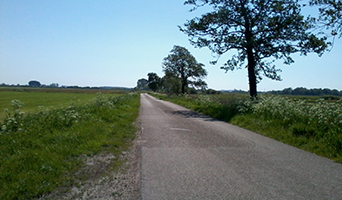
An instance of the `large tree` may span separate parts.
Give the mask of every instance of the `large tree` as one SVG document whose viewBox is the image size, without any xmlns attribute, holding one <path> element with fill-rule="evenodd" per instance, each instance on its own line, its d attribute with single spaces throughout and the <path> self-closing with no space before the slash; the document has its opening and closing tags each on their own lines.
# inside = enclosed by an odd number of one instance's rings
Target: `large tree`
<svg viewBox="0 0 342 200">
<path fill-rule="evenodd" d="M 196 86 L 204 84 L 203 78 L 207 77 L 207 73 L 202 63 L 198 63 L 195 58 L 186 48 L 179 46 L 175 45 L 168 56 L 163 60 L 163 70 L 167 77 L 175 77 L 180 79 L 181 85 L 181 93 L 185 93 L 187 88 L 189 84 Z"/>
<path fill-rule="evenodd" d="M 327 46 L 325 37 L 319 38 L 310 32 L 312 26 L 310 20 L 306 20 L 301 14 L 300 6 L 296 0 L 187 0 L 184 4 L 193 5 L 193 11 L 202 6 L 207 5 L 212 7 L 211 11 L 199 17 L 188 21 L 180 30 L 190 37 L 191 44 L 197 47 L 208 47 L 211 51 L 217 55 L 217 60 L 211 63 L 215 64 L 220 56 L 229 51 L 234 50 L 238 53 L 228 60 L 221 68 L 227 71 L 246 67 L 248 72 L 250 94 L 254 99 L 257 95 L 257 82 L 261 80 L 262 75 L 275 80 L 282 80 L 278 74 L 280 70 L 276 68 L 273 62 L 277 59 L 283 59 L 285 64 L 289 64 L 294 62 L 290 55 L 294 53 L 299 52 L 305 55 L 310 52 L 323 53 Z M 245 63 L 247 60 L 247 67 Z"/>
</svg>

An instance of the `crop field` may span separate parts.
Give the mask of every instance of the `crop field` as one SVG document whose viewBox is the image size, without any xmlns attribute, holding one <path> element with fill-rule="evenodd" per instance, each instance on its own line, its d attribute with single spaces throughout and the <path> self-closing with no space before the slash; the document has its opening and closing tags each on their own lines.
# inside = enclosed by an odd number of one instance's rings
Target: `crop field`
<svg viewBox="0 0 342 200">
<path fill-rule="evenodd" d="M 136 134 L 137 129 L 133 124 L 138 116 L 139 108 L 139 95 L 135 93 L 110 92 L 95 94 L 99 92 L 58 90 L 48 91 L 41 90 L 33 91 L 16 91 L 0 90 L 0 105 L 1 109 L 7 108 L 0 121 L 0 199 L 32 199 L 48 193 L 59 187 L 77 185 L 76 179 L 87 179 L 87 174 L 77 178 L 73 174 L 84 164 L 79 157 L 95 155 L 102 153 L 112 154 L 117 158 L 111 162 L 112 167 L 120 165 L 119 155 L 129 147 Z"/>
<path fill-rule="evenodd" d="M 342 162 L 342 104 L 341 100 L 331 100 L 332 98 L 309 97 L 299 96 L 290 96 L 260 95 L 259 99 L 254 101 L 250 100 L 248 95 L 240 94 L 200 95 L 166 96 L 167 95 L 154 94 L 158 98 L 165 99 L 210 116 L 259 133 L 277 140 L 313 153 L 329 158 L 338 162 Z"/>
</svg>

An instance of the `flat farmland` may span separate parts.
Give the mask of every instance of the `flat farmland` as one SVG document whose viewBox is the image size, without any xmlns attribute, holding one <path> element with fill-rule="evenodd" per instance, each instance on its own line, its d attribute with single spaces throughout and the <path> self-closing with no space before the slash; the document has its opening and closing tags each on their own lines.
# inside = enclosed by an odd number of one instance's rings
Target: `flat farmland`
<svg viewBox="0 0 342 200">
<path fill-rule="evenodd" d="M 124 93 L 120 91 L 106 90 L 84 89 L 65 89 L 53 88 L 49 89 L 33 88 L 0 88 L 0 121 L 3 120 L 6 114 L 5 109 L 11 109 L 11 100 L 18 100 L 23 103 L 23 107 L 20 109 L 25 113 L 33 113 L 50 109 L 57 109 L 72 105 L 76 106 L 81 105 L 86 103 L 95 97 L 97 93 L 123 94 Z"/>
</svg>

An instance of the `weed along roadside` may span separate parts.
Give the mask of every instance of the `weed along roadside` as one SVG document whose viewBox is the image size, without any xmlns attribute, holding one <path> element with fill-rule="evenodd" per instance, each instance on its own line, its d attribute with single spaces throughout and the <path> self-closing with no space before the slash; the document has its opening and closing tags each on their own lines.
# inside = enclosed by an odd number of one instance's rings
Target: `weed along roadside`
<svg viewBox="0 0 342 200">
<path fill-rule="evenodd" d="M 333 160 L 342 163 L 342 101 L 328 101 L 318 98 L 314 100 L 311 98 L 307 100 L 301 98 L 289 98 L 284 96 L 262 95 L 258 101 L 250 101 L 247 95 L 237 94 L 203 95 L 192 95 L 170 96 L 152 93 L 156 97 L 176 103 L 201 113 L 230 123 L 250 130 L 288 144 L 316 154 Z"/>
<path fill-rule="evenodd" d="M 58 188 L 68 188 L 80 186 L 82 182 L 90 178 L 95 174 L 102 175 L 112 170 L 116 170 L 123 162 L 120 158 L 123 152 L 127 151 L 136 135 L 137 129 L 134 123 L 138 116 L 139 110 L 139 95 L 134 93 L 126 94 L 97 94 L 95 98 L 85 103 L 25 114 L 21 111 L 25 102 L 18 100 L 13 100 L 4 119 L 0 123 L 0 181 L 0 199 L 32 199 L 46 195 Z M 92 163 L 91 158 L 98 155 L 102 156 L 107 164 L 105 168 L 98 172 L 84 173 L 78 171 L 86 165 L 85 160 Z"/>
</svg>

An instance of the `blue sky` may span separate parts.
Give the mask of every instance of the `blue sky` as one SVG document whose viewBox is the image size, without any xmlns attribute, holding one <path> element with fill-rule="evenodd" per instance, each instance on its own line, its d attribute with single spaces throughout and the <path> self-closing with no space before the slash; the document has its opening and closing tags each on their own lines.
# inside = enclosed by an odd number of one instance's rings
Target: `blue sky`
<svg viewBox="0 0 342 200">
<path fill-rule="evenodd" d="M 206 80 L 210 89 L 237 89 L 248 90 L 248 84 L 247 73 L 245 69 L 226 73 L 220 69 L 221 64 L 233 54 L 225 54 L 217 65 L 210 65 L 209 61 L 213 60 L 211 52 L 207 48 L 199 49 L 193 48 L 188 41 L 188 37 L 180 31 L 177 26 L 184 24 L 186 20 L 203 14 L 203 9 L 190 14 L 191 7 L 183 5 L 184 0 L 75 0 L 0 0 L 0 83 L 13 84 L 27 84 L 31 80 L 37 80 L 44 84 L 58 83 L 59 85 L 135 87 L 138 79 L 147 77 L 147 73 L 156 72 L 159 76 L 163 76 L 161 62 L 175 45 L 184 46 L 195 56 L 197 60 L 205 65 L 209 74 Z M 342 39 L 337 39 L 331 52 L 324 54 L 321 58 L 314 54 L 305 57 L 294 56 L 295 63 L 289 66 L 280 62 L 276 65 L 283 70 L 281 74 L 283 81 L 275 81 L 264 78 L 258 86 L 258 91 L 273 90 L 279 90 L 289 87 L 326 88 L 342 90 Z"/>
</svg>

